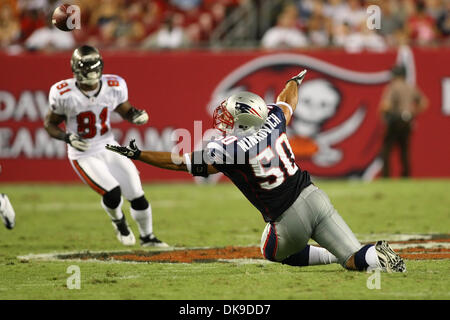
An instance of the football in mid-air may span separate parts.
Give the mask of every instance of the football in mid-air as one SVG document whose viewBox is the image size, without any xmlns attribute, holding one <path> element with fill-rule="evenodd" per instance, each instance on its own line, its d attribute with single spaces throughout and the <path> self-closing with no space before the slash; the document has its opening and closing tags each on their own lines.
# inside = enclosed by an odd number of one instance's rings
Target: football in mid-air
<svg viewBox="0 0 450 320">
<path fill-rule="evenodd" d="M 56 8 L 53 13 L 52 18 L 52 22 L 54 26 L 63 31 L 72 31 L 72 30 L 77 28 L 76 21 L 74 14 L 76 14 L 77 13 L 70 9 L 72 6 L 68 4 L 63 4 Z"/>
</svg>

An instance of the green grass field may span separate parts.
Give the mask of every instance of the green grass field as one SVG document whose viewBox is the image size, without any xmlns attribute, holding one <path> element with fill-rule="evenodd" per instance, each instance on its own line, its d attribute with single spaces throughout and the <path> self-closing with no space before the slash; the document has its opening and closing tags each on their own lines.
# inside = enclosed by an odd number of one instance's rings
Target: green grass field
<svg viewBox="0 0 450 320">
<path fill-rule="evenodd" d="M 370 274 L 345 271 L 339 265 L 317 266 L 301 268 L 272 263 L 241 264 L 237 263 L 118 263 L 75 261 L 25 261 L 18 259 L 19 255 L 56 252 L 126 250 L 116 239 L 110 222 L 100 205 L 100 197 L 83 184 L 49 184 L 0 184 L 0 191 L 9 195 L 16 212 L 17 224 L 14 230 L 0 229 L 0 300 L 9 299 L 157 299 L 161 300 L 260 299 L 450 299 L 450 260 L 407 260 L 408 273 L 404 274 L 381 274 L 381 289 L 369 290 L 365 284 Z M 173 246 L 190 247 L 221 247 L 231 245 L 258 245 L 265 224 L 260 215 L 232 184 L 194 186 L 190 184 L 147 184 L 144 188 L 153 208 L 154 226 L 157 236 Z M 450 234 L 450 180 L 379 180 L 371 183 L 340 181 L 317 181 L 317 185 L 327 192 L 336 208 L 360 239 L 376 238 L 376 234 Z M 79 265 L 81 273 L 81 290 L 69 290 L 66 285 L 68 265 Z M 128 212 L 129 205 L 125 204 L 125 214 L 136 235 L 138 231 Z"/>
</svg>

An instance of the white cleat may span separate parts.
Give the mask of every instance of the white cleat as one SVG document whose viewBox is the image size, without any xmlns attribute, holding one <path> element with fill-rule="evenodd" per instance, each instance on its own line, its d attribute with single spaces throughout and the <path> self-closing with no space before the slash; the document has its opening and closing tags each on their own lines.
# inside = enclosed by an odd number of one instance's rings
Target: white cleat
<svg viewBox="0 0 450 320">
<path fill-rule="evenodd" d="M 405 263 L 401 257 L 393 250 L 387 241 L 383 240 L 377 242 L 375 245 L 375 249 L 378 257 L 380 269 L 389 273 L 396 272 L 406 272 L 406 267 Z"/>
<path fill-rule="evenodd" d="M 116 234 L 117 238 L 123 245 L 127 246 L 131 246 L 135 245 L 136 241 L 135 237 L 132 231 L 127 224 L 125 220 L 125 216 L 122 216 L 124 217 L 120 220 L 113 221 L 112 224 L 116 230 Z"/>
<path fill-rule="evenodd" d="M 15 225 L 15 213 L 10 201 L 7 195 L 5 194 L 0 194 L 0 216 L 3 222 L 7 229 L 13 229 Z"/>
</svg>

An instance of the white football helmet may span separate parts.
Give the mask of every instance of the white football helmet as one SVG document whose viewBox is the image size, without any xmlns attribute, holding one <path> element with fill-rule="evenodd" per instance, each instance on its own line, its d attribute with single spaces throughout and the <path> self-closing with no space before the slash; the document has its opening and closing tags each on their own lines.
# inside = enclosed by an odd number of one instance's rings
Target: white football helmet
<svg viewBox="0 0 450 320">
<path fill-rule="evenodd" d="M 215 109 L 213 116 L 213 127 L 226 134 L 245 135 L 252 134 L 261 128 L 267 118 L 268 110 L 266 103 L 261 97 L 253 93 L 244 91 L 232 95 L 227 100 L 223 101 L 221 105 Z"/>
</svg>

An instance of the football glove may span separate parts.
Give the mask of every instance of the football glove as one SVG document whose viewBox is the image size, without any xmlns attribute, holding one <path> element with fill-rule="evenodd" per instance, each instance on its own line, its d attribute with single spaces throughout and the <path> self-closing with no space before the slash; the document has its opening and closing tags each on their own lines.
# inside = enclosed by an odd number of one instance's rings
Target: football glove
<svg viewBox="0 0 450 320">
<path fill-rule="evenodd" d="M 134 139 L 132 140 L 131 140 L 128 146 L 116 146 L 107 144 L 105 147 L 109 150 L 115 152 L 119 154 L 127 157 L 134 160 L 138 159 L 141 153 L 141 151 L 137 146 Z"/>
<path fill-rule="evenodd" d="M 79 151 L 85 152 L 84 151 L 88 150 L 89 146 L 89 144 L 86 140 L 81 138 L 78 134 L 71 133 L 67 133 L 65 137 L 65 141 L 66 143 L 71 145 L 71 146 Z"/>
<path fill-rule="evenodd" d="M 287 81 L 286 83 L 290 81 L 295 81 L 299 87 L 302 82 L 307 72 L 306 68 L 305 70 L 302 71 L 297 75 Z"/>
<path fill-rule="evenodd" d="M 131 118 L 131 122 L 134 124 L 138 125 L 142 125 L 148 122 L 149 117 L 146 111 L 144 110 L 133 109 L 133 110 Z"/>
</svg>

